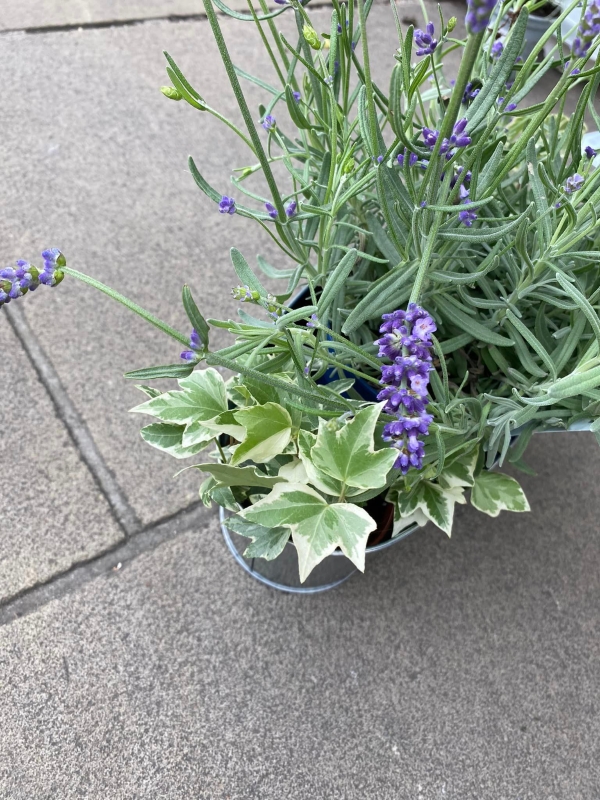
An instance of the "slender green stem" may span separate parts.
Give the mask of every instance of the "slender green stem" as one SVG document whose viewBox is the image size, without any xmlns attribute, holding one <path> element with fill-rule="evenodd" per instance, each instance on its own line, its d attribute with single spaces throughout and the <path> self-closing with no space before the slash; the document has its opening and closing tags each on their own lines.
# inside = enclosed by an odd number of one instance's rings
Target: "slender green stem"
<svg viewBox="0 0 600 800">
<path fill-rule="evenodd" d="M 449 102 L 440 126 L 440 132 L 431 155 L 428 167 L 423 180 L 422 192 L 429 182 L 430 186 L 428 202 L 434 204 L 439 186 L 439 178 L 444 167 L 444 162 L 439 159 L 442 142 L 450 136 L 459 113 L 465 89 L 471 75 L 472 70 L 477 58 L 485 32 L 478 34 L 473 34 L 468 37 L 464 52 L 461 61 L 456 81 L 451 94 Z"/>
<path fill-rule="evenodd" d="M 285 218 L 285 209 L 265 152 L 253 119 L 247 104 L 230 56 L 211 0 L 203 0 L 204 5 L 209 22 L 231 85 L 250 137 L 253 143 L 256 155 L 260 162 L 276 208 L 281 219 Z"/>
<path fill-rule="evenodd" d="M 241 138 L 255 156 L 257 155 L 255 151 L 254 146 L 250 139 L 246 135 L 242 133 L 237 126 L 210 106 L 206 105 L 206 111 L 225 124 Z"/>
<path fill-rule="evenodd" d="M 180 333 L 167 324 L 124 296 L 93 278 L 67 267 L 61 267 L 63 273 L 77 279 L 97 289 L 126 307 L 166 334 L 185 345 L 189 345 L 189 337 Z"/>
</svg>

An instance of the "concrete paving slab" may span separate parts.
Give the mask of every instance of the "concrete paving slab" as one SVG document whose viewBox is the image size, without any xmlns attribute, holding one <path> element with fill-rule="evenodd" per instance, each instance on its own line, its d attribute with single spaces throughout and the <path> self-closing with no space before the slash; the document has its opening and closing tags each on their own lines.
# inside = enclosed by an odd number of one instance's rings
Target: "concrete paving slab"
<svg viewBox="0 0 600 800">
<path fill-rule="evenodd" d="M 4 38 L 0 66 L 8 84 L 15 87 L 7 104 L 5 133 L 0 144 L 5 190 L 0 201 L 1 260 L 30 257 L 47 245 L 61 246 L 71 265 L 112 285 L 184 331 L 188 325 L 180 306 L 181 285 L 189 281 L 203 310 L 211 317 L 234 316 L 237 310 L 229 290 L 237 281 L 227 255 L 230 246 L 235 245 L 251 258 L 258 252 L 286 267 L 268 239 L 246 220 L 221 216 L 195 186 L 186 167 L 186 155 L 191 152 L 210 183 L 223 193 L 232 192 L 229 176 L 232 165 L 246 166 L 251 160 L 230 132 L 208 115 L 165 99 L 157 88 L 166 81 L 162 49 L 169 49 L 191 80 L 222 113 L 240 119 L 206 21 L 185 23 L 151 22 L 138 26 Z M 181 348 L 102 296 L 69 280 L 55 293 L 23 302 L 30 324 L 39 337 L 56 332 L 50 355 L 65 387 L 88 426 L 105 459 L 144 524 L 173 513 L 197 498 L 197 478 L 187 474 L 173 480 L 178 463 L 144 445 L 137 433 L 141 420 L 125 412 L 141 399 L 136 390 L 121 378 L 122 372 L 139 367 L 176 361 Z M 270 73 L 253 27 L 224 18 L 223 28 L 237 63 L 268 78 Z M 389 9 L 377 6 L 372 13 L 374 72 L 385 89 L 397 43 Z M 402 19 L 420 19 L 416 2 L 401 5 Z M 248 85 L 251 109 L 266 99 L 263 91 Z M 444 3 L 445 15 L 464 16 L 462 3 Z M 327 30 L 327 11 L 315 12 L 315 25 Z M 549 74 L 538 88 L 543 97 L 554 78 Z M 285 14 L 278 26 L 288 31 L 293 20 Z"/>
<path fill-rule="evenodd" d="M 0 668 L 4 684 L 0 699 L 0 796 L 16 800 L 194 799 L 263 800 L 418 800 L 591 800 L 600 784 L 599 645 L 600 537 L 598 532 L 600 451 L 588 434 L 534 436 L 528 461 L 540 474 L 523 479 L 533 513 L 488 518 L 461 507 L 452 541 L 431 527 L 380 555 L 366 574 L 329 593 L 305 598 L 277 593 L 254 582 L 230 559 L 215 521 L 179 537 L 0 630 Z"/>
<path fill-rule="evenodd" d="M 0 31 L 11 31 L 78 26 L 94 26 L 116 24 L 132 21 L 166 18 L 175 19 L 204 15 L 204 8 L 201 0 L 71 0 L 67 3 L 62 0 L 22 0 L 18 3 L 12 2 L 4 3 L 0 8 Z M 247 12 L 248 6 L 246 0 L 229 0 L 228 6 L 235 10 Z"/>
<path fill-rule="evenodd" d="M 2 409 L 2 434 L 0 438 L 0 457 L 3 500 L 1 504 L 2 528 L 0 547 L 0 601 L 70 568 L 74 563 L 91 558 L 123 538 L 121 530 L 113 519 L 108 505 L 75 448 L 64 425 L 57 416 L 45 389 L 38 379 L 10 328 L 5 314 L 0 311 L 0 336 L 2 355 L 0 362 L 0 405 Z"/>
</svg>

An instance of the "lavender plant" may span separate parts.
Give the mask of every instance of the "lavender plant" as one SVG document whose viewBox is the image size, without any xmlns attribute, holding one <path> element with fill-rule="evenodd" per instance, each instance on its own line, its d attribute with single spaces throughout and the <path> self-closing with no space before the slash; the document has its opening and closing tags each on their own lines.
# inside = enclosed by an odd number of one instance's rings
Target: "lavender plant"
<svg viewBox="0 0 600 800">
<path fill-rule="evenodd" d="M 193 332 L 182 335 L 114 291 L 61 264 L 61 271 L 113 296 L 185 346 L 181 363 L 139 370 L 127 376 L 137 380 L 177 377 L 180 389 L 162 392 L 142 384 L 148 400 L 133 410 L 156 418 L 141 434 L 148 443 L 182 460 L 209 452 L 195 467 L 208 476 L 200 488 L 202 499 L 230 509 L 229 527 L 251 539 L 247 555 L 274 559 L 292 538 L 298 552 L 301 579 L 338 546 L 362 570 L 369 534 L 377 527 L 368 503 L 381 495 L 395 506 L 394 536 L 411 524 L 432 521 L 450 535 L 455 504 L 467 501 L 486 514 L 529 509 L 518 482 L 494 468 L 507 461 L 526 470 L 522 457 L 535 430 L 587 426 L 600 432 L 600 231 L 600 182 L 593 149 L 581 145 L 586 118 L 600 125 L 593 103 L 599 86 L 597 4 L 584 4 L 572 52 L 564 45 L 560 26 L 579 1 L 566 8 L 524 61 L 521 56 L 530 2 L 468 1 L 465 41 L 453 36 L 457 20 L 427 21 L 424 31 L 402 26 L 392 3 L 399 47 L 391 59 L 389 88 L 374 83 L 369 62 L 369 0 L 334 1 L 329 30 L 321 33 L 304 2 L 288 0 L 270 12 L 263 1 L 247 15 L 230 9 L 220 0 L 204 0 L 207 15 L 246 128 L 227 120 L 196 91 L 169 54 L 165 54 L 171 86 L 162 88 L 165 96 L 217 117 L 238 135 L 247 147 L 251 163 L 234 171 L 231 186 L 211 187 L 191 158 L 189 164 L 194 179 L 217 213 L 254 219 L 280 248 L 281 260 L 274 266 L 257 257 L 257 270 L 282 285 L 278 294 L 270 294 L 241 252 L 231 249 L 239 319 L 205 321 L 186 286 L 182 298 Z M 256 24 L 274 69 L 275 85 L 233 66 L 214 7 L 244 24 Z M 27 278 L 5 274 L 0 299 L 43 282 L 31 269 Z M 264 105 L 251 112 L 239 81 L 253 82 L 264 92 Z M 532 104 L 529 93 L 551 69 L 557 78 L 544 101 Z M 283 13 L 294 15 L 297 31 L 295 42 L 278 32 L 274 20 Z M 235 337 L 234 344 L 211 351 L 210 327 L 224 328 Z M 462 52 L 458 75 L 447 74 L 444 62 L 455 49 Z M 563 114 L 568 92 L 578 96 L 574 114 Z M 251 183 L 261 173 L 268 196 Z M 275 177 L 274 162 L 284 165 L 285 179 Z M 215 367 L 233 371 L 226 381 Z"/>
</svg>

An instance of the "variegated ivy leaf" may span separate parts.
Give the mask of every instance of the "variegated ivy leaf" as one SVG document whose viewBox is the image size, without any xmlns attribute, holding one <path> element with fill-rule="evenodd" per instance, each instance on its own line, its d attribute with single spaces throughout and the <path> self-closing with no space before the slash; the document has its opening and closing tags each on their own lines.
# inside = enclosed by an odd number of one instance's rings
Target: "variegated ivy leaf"
<svg viewBox="0 0 600 800">
<path fill-rule="evenodd" d="M 229 464 L 213 463 L 195 465 L 195 468 L 203 472 L 209 473 L 215 480 L 216 484 L 228 486 L 261 487 L 271 488 L 283 480 L 282 477 L 265 475 L 254 466 L 240 467 L 233 466 Z"/>
<path fill-rule="evenodd" d="M 406 532 L 415 525 L 423 527 L 429 522 L 428 518 L 419 507 L 412 513 L 406 516 L 401 516 L 397 505 L 395 509 L 392 538 L 399 537 L 402 533 Z"/>
<path fill-rule="evenodd" d="M 247 460 L 251 460 L 261 464 L 284 452 L 291 439 L 292 421 L 288 412 L 280 404 L 270 402 L 263 405 L 250 407 L 233 413 L 237 422 L 244 427 L 246 434 L 244 440 L 234 449 L 231 464 L 235 466 Z"/>
<path fill-rule="evenodd" d="M 210 420 L 227 410 L 227 401 L 224 381 L 221 375 L 212 367 L 205 370 L 196 370 L 189 376 L 178 381 L 182 391 L 170 391 L 161 394 L 132 409 L 133 412 L 148 414 L 168 423 L 188 424 Z"/>
<path fill-rule="evenodd" d="M 328 504 L 321 495 L 305 484 L 278 483 L 269 495 L 239 514 L 246 519 L 267 527 L 288 526 L 298 553 L 300 580 L 304 582 L 314 567 L 338 547 L 360 570 L 364 571 L 365 552 L 368 536 L 376 527 L 376 523 L 364 509 L 349 503 Z"/>
<path fill-rule="evenodd" d="M 278 476 L 289 482 L 307 484 L 309 480 L 304 464 L 299 458 L 293 458 L 290 462 L 281 466 L 278 472 Z"/>
<path fill-rule="evenodd" d="M 168 453 L 176 458 L 186 458 L 197 454 L 206 446 L 206 442 L 201 442 L 193 446 L 187 447 L 183 445 L 182 439 L 185 428 L 183 425 L 178 425 L 162 423 L 154 423 L 141 429 L 140 433 L 143 439 L 152 446 L 158 449 Z"/>
<path fill-rule="evenodd" d="M 474 472 L 478 456 L 479 448 L 477 447 L 471 452 L 458 458 L 449 464 L 445 465 L 443 471 L 438 479 L 438 483 L 443 487 L 449 489 L 455 487 L 472 487 L 474 482 Z"/>
<path fill-rule="evenodd" d="M 421 481 L 414 492 L 408 496 L 399 495 L 399 503 L 401 515 L 406 517 L 419 510 L 438 527 L 450 537 L 452 528 L 455 503 L 465 504 L 464 489 L 460 486 L 448 488 L 443 487 L 430 481 Z"/>
<path fill-rule="evenodd" d="M 197 437 L 202 429 L 211 435 L 213 438 L 219 435 L 224 434 L 233 438 L 239 441 L 245 436 L 245 429 L 236 420 L 234 416 L 234 410 L 229 410 L 222 413 L 213 419 L 201 423 L 199 422 L 193 423 L 187 427 L 184 436 L 184 444 L 187 443 L 188 437 L 191 439 Z"/>
<path fill-rule="evenodd" d="M 530 507 L 526 497 L 521 487 L 517 481 L 508 475 L 492 471 L 483 471 L 475 480 L 471 493 L 471 504 L 479 510 L 493 517 L 497 517 L 502 509 L 516 512 L 530 511 Z"/>
<path fill-rule="evenodd" d="M 258 557 L 267 560 L 272 560 L 281 554 L 290 537 L 290 529 L 286 527 L 276 527 L 270 528 L 248 520 L 236 514 L 228 518 L 226 524 L 229 529 L 243 536 L 250 538 L 252 542 L 246 549 L 243 555 L 247 558 L 253 558 Z"/>
<path fill-rule="evenodd" d="M 375 427 L 384 403 L 371 405 L 358 411 L 352 420 L 346 422 L 340 427 L 326 420 L 320 419 L 316 442 L 311 451 L 311 456 L 316 467 L 323 472 L 341 482 L 344 486 L 357 488 L 362 491 L 385 486 L 387 476 L 396 459 L 397 453 L 393 448 L 384 448 L 375 452 L 374 441 Z"/>
<path fill-rule="evenodd" d="M 298 437 L 298 447 L 300 458 L 302 462 L 310 484 L 323 493 L 331 495 L 335 497 L 341 494 L 342 486 L 341 482 L 318 469 L 314 463 L 311 454 L 312 449 L 316 442 L 317 436 L 309 431 L 300 430 Z"/>
</svg>

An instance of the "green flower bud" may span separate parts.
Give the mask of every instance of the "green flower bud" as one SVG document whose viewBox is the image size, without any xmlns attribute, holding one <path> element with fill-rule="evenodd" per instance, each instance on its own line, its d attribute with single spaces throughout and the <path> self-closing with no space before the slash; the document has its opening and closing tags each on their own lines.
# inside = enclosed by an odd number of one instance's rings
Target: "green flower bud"
<svg viewBox="0 0 600 800">
<path fill-rule="evenodd" d="M 349 174 L 353 172 L 355 168 L 355 164 L 354 159 L 350 158 L 348 159 L 347 159 L 343 166 L 342 170 L 343 174 Z"/>
<path fill-rule="evenodd" d="M 67 263 L 66 258 L 62 252 L 60 252 L 55 262 L 58 267 L 63 267 L 67 265 Z"/>
<path fill-rule="evenodd" d="M 260 295 L 258 291 L 252 290 L 247 286 L 237 286 L 232 289 L 232 294 L 233 298 L 239 301 L 246 302 L 256 302 L 260 299 Z"/>
<path fill-rule="evenodd" d="M 173 100 L 178 101 L 182 99 L 182 97 L 178 90 L 173 87 L 167 86 L 163 86 L 159 88 L 163 94 L 168 98 Z"/>
<path fill-rule="evenodd" d="M 451 17 L 448 22 L 447 29 L 448 33 L 452 32 L 454 29 L 457 23 L 457 18 L 455 17 Z"/>
<path fill-rule="evenodd" d="M 318 50 L 321 49 L 322 44 L 318 35 L 314 28 L 307 24 L 303 25 L 303 34 L 305 39 L 312 49 Z"/>
<path fill-rule="evenodd" d="M 54 273 L 54 280 L 53 287 L 57 286 L 60 282 L 61 283 L 64 278 L 64 273 L 60 270 L 56 270 Z"/>
</svg>

